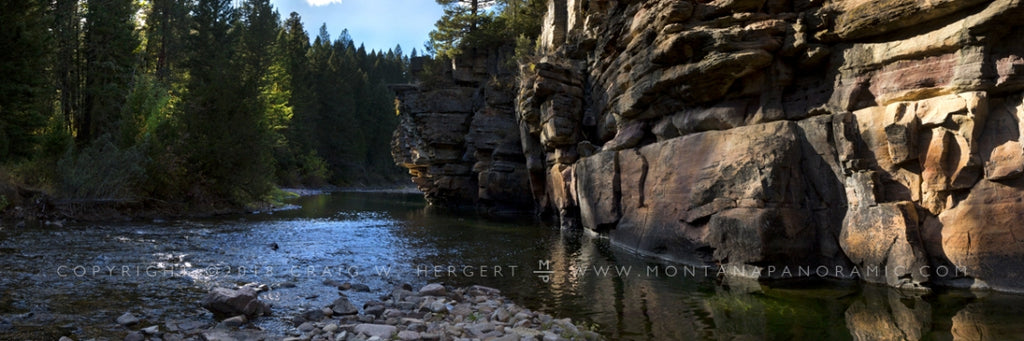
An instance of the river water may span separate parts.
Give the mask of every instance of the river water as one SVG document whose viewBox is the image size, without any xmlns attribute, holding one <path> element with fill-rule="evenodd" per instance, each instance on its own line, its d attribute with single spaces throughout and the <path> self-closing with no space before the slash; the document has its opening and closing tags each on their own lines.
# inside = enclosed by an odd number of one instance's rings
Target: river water
<svg viewBox="0 0 1024 341">
<path fill-rule="evenodd" d="M 1024 339 L 1024 298 L 1015 295 L 946 290 L 923 296 L 848 281 L 822 280 L 773 283 L 769 285 L 723 284 L 712 271 L 635 257 L 595 237 L 564 232 L 526 219 L 485 220 L 470 214 L 432 212 L 417 193 L 344 192 L 297 198 L 294 209 L 211 219 L 74 225 L 61 227 L 17 228 L 5 224 L 0 232 L 0 340 L 53 340 L 66 335 L 77 339 L 100 338 L 121 339 L 131 330 L 114 322 L 125 311 L 143 319 L 134 329 L 158 324 L 164 330 L 186 323 L 212 325 L 216 321 L 198 303 L 211 287 L 263 283 L 272 289 L 260 297 L 274 305 L 274 316 L 256 319 L 248 328 L 259 328 L 281 337 L 294 330 L 289 317 L 306 310 L 325 306 L 338 297 L 337 283 L 365 284 L 370 292 L 345 291 L 358 307 L 405 282 L 417 287 L 432 282 L 457 285 L 480 284 L 497 288 L 521 305 L 572 319 L 613 339 L 683 340 L 688 339 L 882 340 L 897 339 Z"/>
</svg>

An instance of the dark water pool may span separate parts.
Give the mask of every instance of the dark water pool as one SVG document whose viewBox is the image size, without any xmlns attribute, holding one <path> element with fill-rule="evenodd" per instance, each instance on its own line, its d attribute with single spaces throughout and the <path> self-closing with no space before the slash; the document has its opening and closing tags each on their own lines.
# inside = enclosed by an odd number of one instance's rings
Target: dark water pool
<svg viewBox="0 0 1024 341">
<path fill-rule="evenodd" d="M 197 304 L 209 288 L 259 282 L 273 288 L 261 298 L 274 304 L 274 316 L 257 320 L 252 326 L 282 336 L 291 331 L 290 315 L 327 305 L 339 296 L 334 284 L 348 282 L 370 286 L 371 292 L 346 292 L 357 304 L 381 296 L 398 284 L 439 282 L 456 285 L 479 284 L 495 287 L 524 306 L 573 319 L 614 339 L 684 340 L 688 339 L 871 340 L 921 339 L 934 340 L 991 340 L 1024 339 L 1024 297 L 997 293 L 981 294 L 951 290 L 920 296 L 847 281 L 807 281 L 761 285 L 726 285 L 699 269 L 639 258 L 608 245 L 603 239 L 560 231 L 528 220 L 489 221 L 467 214 L 431 212 L 418 194 L 355 192 L 297 198 L 294 210 L 211 219 L 16 229 L 6 225 L 0 231 L 0 340 L 53 340 L 65 335 L 80 339 L 97 338 L 122 339 L 130 330 L 115 323 L 117 316 L 129 311 L 144 320 L 134 328 L 158 325 L 165 330 L 175 322 L 214 323 L 213 317 Z"/>
</svg>

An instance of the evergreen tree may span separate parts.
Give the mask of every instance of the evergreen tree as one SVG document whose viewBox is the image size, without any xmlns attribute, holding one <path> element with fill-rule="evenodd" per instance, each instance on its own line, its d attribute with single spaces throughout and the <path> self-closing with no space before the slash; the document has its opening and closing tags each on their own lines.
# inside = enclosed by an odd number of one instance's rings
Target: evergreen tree
<svg viewBox="0 0 1024 341">
<path fill-rule="evenodd" d="M 46 12 L 46 3 L 39 0 L 1 0 L 3 11 L 0 11 L 0 21 L 4 29 L 0 29 L 0 160 L 29 157 L 33 152 L 38 131 L 46 123 L 49 96 L 52 91 L 46 75 L 49 67 L 50 53 L 49 19 Z"/>
<path fill-rule="evenodd" d="M 46 152 L 45 159 L 28 161 L 53 173 L 38 178 L 53 182 L 63 195 L 85 198 L 149 197 L 202 204 L 231 202 L 239 205 L 261 199 L 272 187 L 275 173 L 279 183 L 320 185 L 333 174 L 335 184 L 352 184 L 379 180 L 401 173 L 389 160 L 390 133 L 396 123 L 394 97 L 385 84 L 407 82 L 408 59 L 400 48 L 368 51 L 362 44 L 356 44 L 345 29 L 333 42 L 324 24 L 311 44 L 300 17 L 294 13 L 281 23 L 269 0 L 148 0 L 134 5 L 132 0 L 18 0 L 1 0 L 0 22 L 4 28 L 0 33 L 0 159 L 31 158 L 38 149 Z M 80 148 L 67 149 L 74 135 Z"/>
<path fill-rule="evenodd" d="M 521 35 L 533 38 L 539 34 L 540 21 L 545 9 L 544 0 L 435 0 L 445 6 L 442 18 L 435 23 L 435 28 L 430 34 L 430 40 L 427 44 L 427 50 L 440 57 L 453 58 L 467 49 L 486 49 L 513 42 Z"/>
<path fill-rule="evenodd" d="M 85 74 L 84 109 L 78 122 L 77 135 L 80 144 L 87 143 L 104 134 L 117 134 L 116 129 L 121 121 L 125 100 L 129 92 L 136 65 L 135 51 L 140 43 L 135 35 L 134 10 L 132 0 L 93 0 L 88 3 L 89 9 L 86 15 L 85 54 Z"/>
<path fill-rule="evenodd" d="M 192 55 L 187 62 L 190 76 L 183 110 L 181 114 L 186 138 L 184 146 L 191 168 L 191 177 L 198 181 L 194 186 L 210 191 L 214 198 L 226 198 L 236 203 L 247 203 L 259 199 L 270 190 L 273 165 L 270 155 L 270 136 L 260 95 L 260 85 L 264 78 L 264 70 L 257 70 L 258 65 L 269 66 L 268 50 L 271 46 L 265 43 L 275 37 L 258 37 L 267 34 L 267 22 L 277 22 L 273 11 L 268 11 L 269 3 L 265 0 L 248 0 L 238 12 L 234 11 L 229 0 L 199 0 L 194 12 L 192 34 L 188 42 Z"/>
<path fill-rule="evenodd" d="M 167 82 L 172 81 L 171 77 L 185 57 L 185 46 L 189 25 L 188 4 L 187 0 L 151 0 L 146 19 L 146 44 L 145 48 L 148 66 L 156 75 L 159 80 Z"/>
<path fill-rule="evenodd" d="M 59 103 L 58 109 L 61 115 L 61 128 L 69 132 L 73 129 L 73 123 L 81 114 L 83 98 L 82 89 L 83 85 L 82 46 L 81 36 L 83 29 L 82 12 L 78 1 L 63 0 L 54 2 L 53 13 L 53 33 L 56 45 L 55 49 L 56 53 L 53 71 L 56 89 L 59 95 L 57 99 Z"/>
</svg>

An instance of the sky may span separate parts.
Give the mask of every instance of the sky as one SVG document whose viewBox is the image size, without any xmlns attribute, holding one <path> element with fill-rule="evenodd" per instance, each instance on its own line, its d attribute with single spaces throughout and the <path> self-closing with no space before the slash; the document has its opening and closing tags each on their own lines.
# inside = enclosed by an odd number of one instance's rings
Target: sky
<svg viewBox="0 0 1024 341">
<path fill-rule="evenodd" d="M 422 56 L 424 43 L 428 40 L 428 34 L 442 14 L 442 7 L 433 0 L 270 0 L 280 13 L 282 20 L 287 19 L 291 12 L 296 12 L 301 16 L 303 24 L 312 41 L 318 35 L 320 26 L 325 23 L 332 40 L 337 39 L 342 30 L 347 28 L 350 35 L 357 45 L 364 43 L 367 51 L 373 50 L 386 51 L 400 43 L 404 54 L 408 55 L 415 47 Z"/>
</svg>

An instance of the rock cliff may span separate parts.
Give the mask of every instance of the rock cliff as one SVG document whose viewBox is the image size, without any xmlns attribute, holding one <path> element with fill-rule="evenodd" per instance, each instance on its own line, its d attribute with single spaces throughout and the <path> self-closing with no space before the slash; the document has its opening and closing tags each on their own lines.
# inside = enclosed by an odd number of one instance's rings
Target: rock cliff
<svg viewBox="0 0 1024 341">
<path fill-rule="evenodd" d="M 413 181 L 431 205 L 451 207 L 477 207 L 488 213 L 500 214 L 533 210 L 532 196 L 527 192 L 528 182 L 518 129 L 514 113 L 515 85 L 513 75 L 500 57 L 503 51 L 488 51 L 470 54 L 432 72 L 432 82 L 391 86 L 398 98 L 397 109 L 401 120 L 392 140 L 392 154 L 397 164 L 408 169 Z M 419 74 L 424 72 L 422 58 L 414 61 L 413 72 Z"/>
<path fill-rule="evenodd" d="M 409 168 L 432 202 L 449 197 L 496 199 L 491 182 L 527 185 L 539 210 L 556 215 L 563 228 L 581 227 L 608 236 L 614 243 L 640 253 L 676 261 L 729 268 L 740 277 L 763 279 L 796 276 L 830 276 L 925 290 L 933 284 L 1024 291 L 1024 93 L 1024 3 L 1019 0 L 885 0 L 651 0 L 645 1 L 551 0 L 536 60 L 520 66 L 515 101 L 489 95 L 486 80 L 459 89 L 407 90 L 400 93 L 404 123 L 397 136 L 396 160 Z M 490 114 L 494 97 L 495 120 L 470 133 L 477 116 Z M 515 141 L 523 154 L 498 156 L 498 149 Z M 511 173 L 496 165 L 499 158 L 516 164 Z M 461 105 L 444 98 L 476 99 L 477 105 Z M 416 97 L 434 99 L 418 105 Z"/>
</svg>

